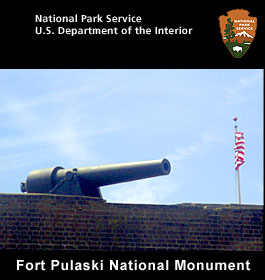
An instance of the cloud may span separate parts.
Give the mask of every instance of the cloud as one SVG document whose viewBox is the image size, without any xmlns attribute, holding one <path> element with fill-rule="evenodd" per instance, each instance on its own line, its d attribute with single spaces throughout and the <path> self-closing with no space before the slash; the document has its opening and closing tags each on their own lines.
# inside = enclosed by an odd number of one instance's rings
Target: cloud
<svg viewBox="0 0 265 280">
<path fill-rule="evenodd" d="M 224 140 L 224 138 L 218 133 L 214 131 L 206 131 L 202 133 L 201 134 L 198 138 L 198 140 L 192 143 L 185 146 L 179 146 L 175 147 L 174 151 L 168 154 L 167 157 L 173 162 L 177 164 L 181 162 L 183 162 L 187 159 L 191 157 L 197 156 L 201 156 L 205 153 L 206 153 L 210 145 L 216 143 L 225 141 Z"/>
<path fill-rule="evenodd" d="M 199 158 L 205 156 L 211 147 L 217 143 L 224 141 L 223 137 L 214 131 L 204 131 L 198 138 L 198 140 L 185 146 L 179 146 L 165 156 L 171 162 L 171 172 L 168 176 L 164 176 L 142 180 L 111 186 L 103 187 L 102 192 L 104 197 L 109 202 L 137 203 L 160 204 L 165 204 L 174 203 L 178 198 L 178 191 L 186 186 L 188 180 L 187 176 L 191 176 L 185 171 L 190 169 L 189 163 L 187 161 L 192 158 Z"/>
<path fill-rule="evenodd" d="M 62 89 L 45 94 L 33 95 L 29 97 L 23 97 L 16 93 L 2 92 L 0 96 L 2 104 L 0 109 L 1 121 L 0 128 L 3 132 L 0 141 L 0 154 L 1 166 L 6 170 L 18 169 L 19 167 L 29 165 L 39 168 L 44 161 L 52 165 L 56 164 L 69 165 L 64 167 L 78 166 L 87 165 L 87 163 L 94 163 L 101 160 L 100 155 L 93 151 L 93 142 L 97 137 L 120 130 L 123 126 L 118 122 L 113 122 L 103 123 L 91 114 L 91 110 L 97 110 L 103 103 L 114 95 L 120 92 L 120 88 L 114 86 L 108 90 L 103 90 L 107 85 L 104 83 L 93 85 L 87 84 L 76 87 L 66 89 Z"/>
<path fill-rule="evenodd" d="M 172 182 L 169 177 L 156 177 L 132 182 L 119 184 L 111 186 L 107 186 L 102 188 L 103 197 L 109 202 L 117 202 L 128 203 L 151 204 L 158 204 L 171 203 L 169 197 L 172 197 L 178 186 L 177 182 Z"/>
<path fill-rule="evenodd" d="M 173 153 L 169 154 L 168 157 L 169 159 L 170 157 L 171 161 L 178 162 L 182 161 L 189 157 L 200 154 L 202 154 L 204 150 L 204 146 L 203 143 L 197 142 L 195 143 L 194 143 L 184 147 L 176 147 Z"/>
<path fill-rule="evenodd" d="M 225 101 L 226 105 L 244 103 L 252 99 L 253 97 L 253 86 L 258 85 L 263 83 L 263 72 L 261 71 L 255 71 L 251 76 L 247 75 L 242 76 L 237 80 L 236 80 L 230 85 L 225 88 L 226 93 L 225 97 Z"/>
</svg>

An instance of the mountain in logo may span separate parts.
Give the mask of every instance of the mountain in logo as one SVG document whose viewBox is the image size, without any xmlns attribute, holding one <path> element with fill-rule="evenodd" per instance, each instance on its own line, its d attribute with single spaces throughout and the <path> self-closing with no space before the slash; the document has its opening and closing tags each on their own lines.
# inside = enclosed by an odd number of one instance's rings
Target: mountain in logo
<svg viewBox="0 0 265 280">
<path fill-rule="evenodd" d="M 251 43 L 254 38 L 254 37 L 250 35 L 250 34 L 245 31 L 241 31 L 243 32 L 237 33 L 235 35 L 234 40 L 237 40 L 238 43 Z"/>
<path fill-rule="evenodd" d="M 219 17 L 219 22 L 222 38 L 224 43 L 232 55 L 236 58 L 240 58 L 246 53 L 255 37 L 257 25 L 257 18 L 248 16 L 249 12 L 246 10 L 240 9 L 236 9 L 227 12 L 228 15 L 226 16 L 223 15 Z"/>
<path fill-rule="evenodd" d="M 234 37 L 240 37 L 235 39 L 241 39 L 242 37 L 242 40 L 245 40 L 245 38 L 249 38 L 253 39 L 254 37 L 249 34 L 245 31 L 243 31 L 239 33 L 236 33 Z M 226 36 L 222 39 L 227 40 L 227 37 Z"/>
<path fill-rule="evenodd" d="M 235 37 L 240 36 L 241 38 L 241 36 L 245 37 L 249 37 L 253 39 L 254 37 L 247 33 L 246 31 L 243 31 L 239 33 L 236 33 Z"/>
</svg>

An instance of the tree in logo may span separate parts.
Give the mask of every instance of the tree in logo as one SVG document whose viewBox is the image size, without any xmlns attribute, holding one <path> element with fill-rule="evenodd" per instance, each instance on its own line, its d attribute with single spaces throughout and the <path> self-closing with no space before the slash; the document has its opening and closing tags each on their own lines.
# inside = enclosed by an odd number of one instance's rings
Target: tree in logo
<svg viewBox="0 0 265 280">
<path fill-rule="evenodd" d="M 235 32 L 233 31 L 234 29 L 233 25 L 233 21 L 231 21 L 231 18 L 228 18 L 227 20 L 227 24 L 225 26 L 224 34 L 228 40 L 229 45 L 230 43 L 230 38 L 234 38 L 235 36 Z"/>
</svg>

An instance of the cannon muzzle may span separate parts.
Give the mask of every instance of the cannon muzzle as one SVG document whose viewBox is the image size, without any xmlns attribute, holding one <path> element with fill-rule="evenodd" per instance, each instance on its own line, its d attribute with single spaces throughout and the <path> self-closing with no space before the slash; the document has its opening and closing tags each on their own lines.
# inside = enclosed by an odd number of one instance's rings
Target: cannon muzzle
<svg viewBox="0 0 265 280">
<path fill-rule="evenodd" d="M 45 169 L 31 171 L 28 176 L 26 181 L 21 183 L 21 191 L 31 193 L 42 193 L 89 196 L 102 198 L 100 187 L 113 184 L 126 182 L 169 174 L 171 169 L 170 163 L 166 158 L 161 160 L 157 160 L 138 162 L 95 166 L 67 169 L 60 167 L 47 168 Z"/>
</svg>

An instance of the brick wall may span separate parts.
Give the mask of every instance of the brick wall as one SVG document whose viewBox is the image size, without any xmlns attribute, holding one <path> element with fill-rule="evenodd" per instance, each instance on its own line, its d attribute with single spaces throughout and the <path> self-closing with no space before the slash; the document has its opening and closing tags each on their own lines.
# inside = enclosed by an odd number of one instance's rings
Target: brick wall
<svg viewBox="0 0 265 280">
<path fill-rule="evenodd" d="M 35 249 L 84 250 L 116 250 L 121 251 L 146 250 L 210 250 L 263 251 L 263 206 L 245 205 L 184 204 L 172 205 L 155 205 L 121 204 L 107 203 L 103 200 L 97 198 L 38 194 L 0 194 L 0 249 Z"/>
</svg>

